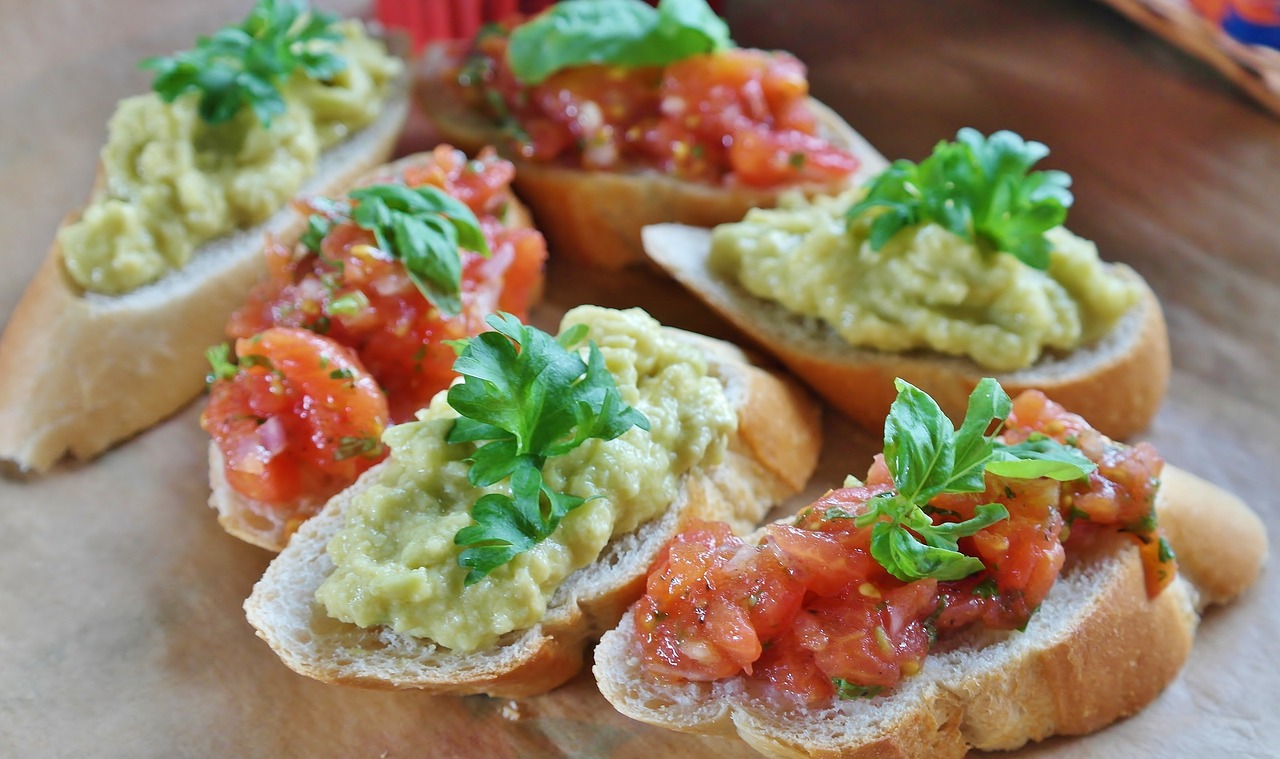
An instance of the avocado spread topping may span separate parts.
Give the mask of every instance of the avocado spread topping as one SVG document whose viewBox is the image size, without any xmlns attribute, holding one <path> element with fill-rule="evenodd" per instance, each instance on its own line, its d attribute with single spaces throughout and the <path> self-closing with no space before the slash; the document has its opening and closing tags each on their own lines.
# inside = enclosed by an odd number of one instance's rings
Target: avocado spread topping
<svg viewBox="0 0 1280 759">
<path fill-rule="evenodd" d="M 1102 337 L 1138 300 L 1141 292 L 1135 282 L 1113 275 L 1098 257 L 1096 246 L 1059 226 L 1045 232 L 1050 258 L 1047 270 L 1034 269 L 1013 255 L 987 250 L 936 223 L 926 222 L 900 228 L 877 249 L 869 239 L 878 209 L 867 210 L 846 224 L 846 210 L 861 196 L 858 190 L 844 195 L 806 200 L 797 194 L 783 199 L 780 209 L 750 211 L 743 222 L 719 226 L 714 232 L 711 267 L 758 297 L 777 302 L 793 313 L 821 320 L 852 346 L 890 352 L 924 349 L 967 357 L 991 371 L 1012 371 L 1032 365 L 1047 350 L 1067 352 Z"/>
<path fill-rule="evenodd" d="M 383 435 L 392 455 L 379 480 L 349 507 L 346 526 L 327 546 L 335 568 L 316 593 L 332 617 L 362 626 L 386 625 L 399 632 L 430 639 L 457 652 L 492 647 L 503 634 L 532 626 L 544 618 L 551 597 L 567 575 L 594 562 L 609 541 L 663 514 L 678 495 L 682 474 L 720 461 L 738 417 L 699 350 L 676 338 L 641 310 L 618 311 L 586 306 L 569 311 L 561 324 L 562 334 L 576 325 L 587 326 L 587 339 L 595 342 L 624 402 L 646 417 L 649 430 L 637 425 L 614 439 L 589 439 L 564 454 L 547 459 L 540 473 L 550 490 L 588 500 L 567 513 L 548 537 L 476 579 L 458 560 L 463 549 L 454 538 L 472 523 L 471 505 L 488 493 L 511 495 L 511 484 L 505 480 L 483 488 L 472 484 L 467 460 L 478 451 L 478 442 L 446 443 L 459 415 L 440 393 L 414 422 L 393 427 Z"/>
<path fill-rule="evenodd" d="M 79 220 L 61 229 L 57 238 L 70 279 L 85 290 L 110 295 L 123 294 L 161 278 L 168 271 L 184 266 L 201 244 L 260 223 L 284 206 L 315 171 L 321 152 L 375 121 L 392 82 L 400 73 L 401 63 L 355 21 L 336 24 L 334 39 L 321 38 L 305 44 L 328 49 L 343 63 L 318 80 L 299 67 L 279 83 L 283 109 L 264 123 L 255 107 L 240 107 L 216 123 L 209 123 L 196 90 L 177 95 L 168 103 L 157 92 L 122 100 L 110 122 L 108 141 L 101 154 L 103 192 L 90 203 Z"/>
</svg>

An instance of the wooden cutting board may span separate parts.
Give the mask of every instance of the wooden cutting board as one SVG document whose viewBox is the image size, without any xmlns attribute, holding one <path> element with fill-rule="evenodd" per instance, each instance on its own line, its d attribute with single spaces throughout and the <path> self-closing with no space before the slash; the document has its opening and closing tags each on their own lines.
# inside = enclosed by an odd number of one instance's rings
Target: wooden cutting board
<svg viewBox="0 0 1280 759">
<path fill-rule="evenodd" d="M 1239 97 L 1209 70 L 1163 46 L 1100 5 L 1059 0 L 863 3 L 742 1 L 728 4 L 731 26 L 740 44 L 790 49 L 810 64 L 813 89 L 887 155 L 918 158 L 961 126 L 1013 129 L 1054 148 L 1048 163 L 1074 174 L 1078 198 L 1069 226 L 1099 243 L 1105 257 L 1128 262 L 1148 278 L 1165 304 L 1176 369 L 1169 396 L 1147 438 L 1173 463 L 1226 485 L 1259 510 L 1273 534 L 1280 520 L 1273 484 L 1280 455 L 1280 157 L 1280 124 Z M 0 756 L 689 757 L 754 755 L 738 742 L 665 733 L 617 716 L 585 675 L 547 696 L 521 701 L 361 691 L 317 684 L 285 670 L 245 623 L 240 604 L 271 557 L 220 532 L 209 508 L 198 403 L 91 464 L 66 466 L 31 482 L 0 481 Z M 107 117 L 116 99 L 147 87 L 135 60 L 172 49 L 244 12 L 239 0 L 160 4 L 134 0 L 47 0 L 43 3 L 0 2 L 0 232 L 8 275 L 0 280 L 0 318 L 6 319 L 64 213 L 84 202 Z M 1280 747 L 1280 649 L 1271 642 L 1280 620 L 1280 596 L 1270 571 L 1235 605 L 1208 614 L 1191 660 L 1178 680 L 1145 712 L 1086 739 L 1053 739 L 1012 756 L 1267 756 Z M 671 283 L 644 269 L 607 276 L 552 264 L 542 325 L 578 302 L 647 307 L 663 322 L 731 338 L 731 331 Z M 877 441 L 828 413 L 826 450 L 810 495 L 865 467 Z M 417 128 L 401 149 L 423 147 L 428 135 Z"/>
</svg>

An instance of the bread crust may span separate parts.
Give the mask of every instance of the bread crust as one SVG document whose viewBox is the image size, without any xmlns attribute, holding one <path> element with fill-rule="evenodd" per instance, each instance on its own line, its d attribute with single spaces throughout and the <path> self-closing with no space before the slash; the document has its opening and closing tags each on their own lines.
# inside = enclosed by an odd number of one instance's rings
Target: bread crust
<svg viewBox="0 0 1280 759">
<path fill-rule="evenodd" d="M 782 191 L 799 189 L 810 195 L 839 192 L 862 182 L 888 165 L 885 159 L 831 109 L 811 98 L 809 102 L 817 118 L 819 135 L 858 158 L 859 165 L 853 174 L 837 182 L 763 189 L 682 181 L 652 169 L 623 172 L 593 171 L 547 164 L 510 156 L 517 168 L 515 187 L 530 208 L 553 253 L 576 263 L 612 269 L 645 262 L 640 232 L 645 225 L 670 222 L 706 227 L 741 219 L 750 208 L 775 206 Z M 458 96 L 458 87 L 447 78 L 454 64 L 443 48 L 433 48 L 424 55 L 415 87 L 416 97 L 445 139 L 471 153 L 488 144 L 501 144 L 504 136 L 499 129 L 470 110 Z"/>
<path fill-rule="evenodd" d="M 630 614 L 597 645 L 594 672 L 603 694 L 622 713 L 644 722 L 685 732 L 738 735 L 763 754 L 792 757 L 960 757 L 970 749 L 1011 749 L 1053 734 L 1088 734 L 1145 707 L 1174 679 L 1189 653 L 1203 603 L 1227 601 L 1242 591 L 1257 577 L 1268 547 L 1261 521 L 1234 496 L 1170 466 L 1157 502 L 1159 516 L 1180 556 L 1228 563 L 1215 579 L 1216 596 L 1198 584 L 1198 573 L 1183 573 L 1155 599 L 1147 598 L 1141 560 L 1132 542 L 1119 535 L 1070 560 L 1063 574 L 1024 633 L 973 632 L 928 657 L 921 673 L 906 680 L 894 694 L 869 701 L 839 702 L 824 710 L 785 710 L 744 690 L 741 680 L 663 685 L 644 681 Z M 1215 529 L 1199 529 L 1211 520 Z"/>
<path fill-rule="evenodd" d="M 1126 265 L 1111 264 L 1111 271 L 1141 286 L 1140 303 L 1129 311 L 1105 337 L 1064 357 L 1045 356 L 1029 369 L 994 374 L 967 359 L 920 350 L 899 354 L 852 348 L 830 328 L 787 311 L 784 307 L 757 297 L 713 272 L 707 264 L 712 242 L 709 230 L 662 223 L 645 229 L 643 235 L 648 256 L 732 324 L 778 358 L 834 406 L 868 430 L 879 431 L 895 396 L 894 378 L 903 378 L 930 394 L 953 420 L 963 418 L 970 392 L 981 378 L 993 375 L 1012 396 L 1032 387 L 1083 416 L 1102 433 L 1121 440 L 1147 428 L 1166 392 L 1171 364 L 1166 326 L 1158 300 L 1144 280 Z"/>
<path fill-rule="evenodd" d="M 261 249 L 265 235 L 284 242 L 298 238 L 306 221 L 288 205 L 260 225 L 218 239 L 200 248 L 186 266 L 126 295 L 110 296 L 81 292 L 67 276 L 56 239 L 18 303 L 0 340 L 0 461 L 21 472 L 43 472 L 66 454 L 85 460 L 169 416 L 202 391 L 206 371 L 205 348 L 222 340 L 225 320 L 242 301 L 250 286 L 266 273 Z M 315 176 L 303 184 L 300 195 L 334 194 L 390 155 L 408 112 L 407 73 L 394 86 L 377 121 L 325 153 Z M 78 212 L 65 218 L 63 227 L 79 218 Z M 94 197 L 102 193 L 100 181 L 95 184 Z"/>
<path fill-rule="evenodd" d="M 780 500 L 795 493 L 816 467 L 820 435 L 819 406 L 790 381 L 748 364 L 745 354 L 733 346 L 697 336 L 698 345 L 706 352 L 711 373 L 721 380 L 730 401 L 738 410 L 739 426 L 721 463 L 685 474 L 676 502 L 660 517 L 609 543 L 601 557 L 592 565 L 573 573 L 554 593 L 543 621 L 531 629 L 509 633 L 492 649 L 462 655 L 384 628 L 364 629 L 329 618 L 315 599 L 316 589 L 333 568 L 324 547 L 344 522 L 344 511 L 355 497 L 376 481 L 385 463 L 366 472 L 355 485 L 332 499 L 319 515 L 304 523 L 268 569 L 245 604 L 247 619 L 290 669 L 322 681 L 382 689 L 411 688 L 434 693 L 466 694 L 477 693 L 516 698 L 544 692 L 568 680 L 581 666 L 585 643 L 616 624 L 623 611 L 641 595 L 649 568 L 666 541 L 691 519 L 721 519 L 748 531 Z M 804 440 L 797 448 L 755 447 L 746 440 Z M 774 473 L 786 467 L 786 478 Z"/>
<path fill-rule="evenodd" d="M 288 505 L 272 505 L 242 495 L 230 486 L 225 475 L 224 459 L 216 443 L 211 440 L 208 451 L 210 490 L 209 505 L 217 511 L 219 524 L 230 534 L 249 543 L 277 553 L 288 543 L 291 535 L 308 516 L 317 512 L 324 502 L 314 499 L 303 499 Z M 401 181 L 406 168 L 428 157 L 429 152 L 410 155 L 374 169 L 353 182 L 350 187 L 357 187 L 375 183 Z M 532 228 L 532 222 L 526 208 L 513 196 L 506 206 L 506 225 L 512 228 Z"/>
</svg>

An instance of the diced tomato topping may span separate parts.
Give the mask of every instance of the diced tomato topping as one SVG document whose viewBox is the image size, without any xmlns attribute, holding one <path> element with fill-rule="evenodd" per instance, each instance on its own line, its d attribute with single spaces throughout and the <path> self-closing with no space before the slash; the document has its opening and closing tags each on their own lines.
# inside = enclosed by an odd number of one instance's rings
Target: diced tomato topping
<svg viewBox="0 0 1280 759">
<path fill-rule="evenodd" d="M 384 456 L 380 437 L 388 422 L 387 399 L 351 350 L 304 329 L 271 328 L 252 338 L 239 338 L 234 345 L 239 367 L 234 376 L 214 382 L 201 424 L 221 450 L 229 485 L 246 496 L 269 503 L 300 502 L 304 518 Z"/>
<path fill-rule="evenodd" d="M 702 523 L 674 539 L 652 574 L 635 619 L 647 671 L 665 679 L 714 680 L 744 673 L 750 685 L 813 705 L 838 697 L 874 697 L 919 670 L 934 639 L 976 624 L 1003 631 L 1024 628 L 1055 582 L 1065 562 L 1065 549 L 1106 531 L 1130 534 L 1139 542 L 1152 595 L 1172 579 L 1176 566 L 1150 515 L 1162 461 L 1149 446 L 1128 447 L 1113 443 L 1039 393 L 1027 392 L 1017 398 L 1003 435 L 1010 444 L 1040 433 L 1079 447 L 1099 468 L 1083 482 L 1006 479 L 987 473 L 985 492 L 939 495 L 928 504 L 936 523 L 971 519 L 981 504 L 1000 503 L 1010 515 L 958 543 L 962 552 L 980 559 L 986 568 L 961 580 L 904 582 L 890 575 L 871 555 L 872 524 L 857 527 L 857 517 L 867 511 L 868 502 L 894 490 L 883 456 L 877 456 L 863 486 L 833 490 L 799 513 L 792 524 L 769 524 L 758 547 L 733 536 L 726 525 Z"/>
<path fill-rule="evenodd" d="M 560 162 L 595 170 L 624 170 L 634 167 L 651 167 L 684 179 L 768 187 L 807 182 L 824 183 L 846 177 L 858 167 L 857 159 L 817 135 L 817 120 L 809 104 L 805 66 L 788 53 L 741 49 L 692 56 L 664 67 L 625 68 L 602 65 L 586 65 L 559 71 L 537 85 L 525 86 L 515 78 L 506 60 L 507 34 L 489 32 L 478 36 L 459 73 L 459 81 L 474 107 L 489 114 L 512 131 L 513 149 L 521 156 L 547 162 Z"/>
<path fill-rule="evenodd" d="M 917 672 L 929 647 L 929 635 L 924 623 L 936 607 L 936 580 L 924 580 L 883 591 L 875 588 L 848 586 L 839 595 L 817 598 L 805 605 L 804 612 L 796 617 L 796 641 L 800 646 L 813 652 L 815 663 L 827 676 L 862 686 L 892 687 L 906 674 Z"/>
<path fill-rule="evenodd" d="M 408 186 L 436 185 L 474 210 L 492 254 L 488 257 L 466 250 L 460 251 L 463 268 L 461 288 L 462 313 L 446 318 L 421 294 L 397 258 L 379 248 L 374 235 L 335 211 L 332 202 L 316 199 L 299 204 L 300 212 L 327 216 L 334 222 L 314 253 L 303 246 L 269 245 L 266 253 L 270 278 L 253 290 L 246 304 L 229 319 L 228 333 L 233 338 L 245 339 L 279 326 L 306 330 L 354 352 L 355 365 L 382 397 L 392 423 L 407 421 L 452 381 L 455 352 L 445 341 L 472 336 L 486 329 L 484 317 L 501 309 L 523 318 L 540 292 L 546 251 L 544 238 L 535 230 L 508 226 L 506 215 L 512 196 L 509 187 L 515 169 L 488 149 L 472 161 L 454 148 L 439 146 L 428 160 L 406 166 L 401 177 L 387 177 L 379 181 L 404 181 Z M 333 487 L 310 489 L 316 477 L 302 477 L 298 484 L 273 481 L 286 476 L 271 468 L 256 475 L 260 483 L 241 473 L 229 479 L 238 492 L 268 503 L 286 504 L 301 496 L 315 499 Z M 247 413 L 247 406 L 268 401 L 255 395 L 270 392 L 266 384 L 251 393 L 242 393 L 241 407 L 221 402 L 205 412 L 208 426 L 221 429 L 250 429 L 227 421 Z M 344 487 L 358 475 L 347 467 Z"/>
</svg>

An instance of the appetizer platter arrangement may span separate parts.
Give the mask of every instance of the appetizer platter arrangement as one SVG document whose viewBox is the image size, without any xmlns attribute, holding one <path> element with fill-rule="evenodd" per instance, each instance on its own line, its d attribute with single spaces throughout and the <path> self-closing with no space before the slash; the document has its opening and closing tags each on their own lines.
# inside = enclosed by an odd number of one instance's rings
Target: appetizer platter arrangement
<svg viewBox="0 0 1280 759">
<path fill-rule="evenodd" d="M 1272 377 L 1280 363 L 1279 227 L 1269 210 L 1279 193 L 1280 128 L 1177 60 L 1143 58 L 1123 25 L 1096 6 L 1048 0 L 1009 6 L 728 3 L 722 20 L 701 0 L 573 0 L 411 53 L 357 4 L 264 0 L 128 13 L 62 1 L 21 11 L 0 35 L 21 62 L 0 75 L 0 183 L 9 191 L 0 224 L 11 240 L 0 353 L 0 609 L 0 743 L 20 755 L 663 756 L 1134 756 L 1267 755 L 1280 739 L 1280 685 L 1268 632 L 1280 619 L 1267 556 L 1278 513 L 1270 475 L 1280 450 Z M 61 10 L 74 19 L 54 45 L 34 45 Z"/>
</svg>

